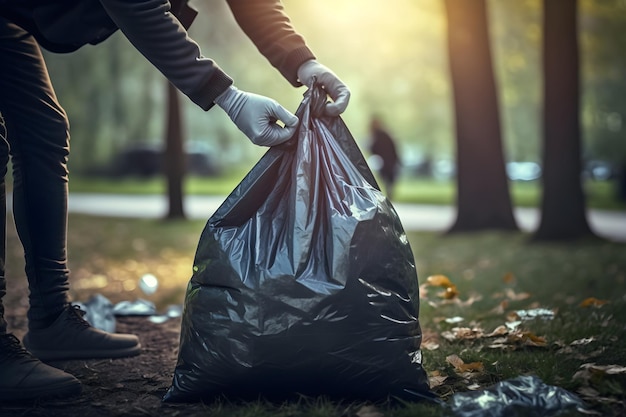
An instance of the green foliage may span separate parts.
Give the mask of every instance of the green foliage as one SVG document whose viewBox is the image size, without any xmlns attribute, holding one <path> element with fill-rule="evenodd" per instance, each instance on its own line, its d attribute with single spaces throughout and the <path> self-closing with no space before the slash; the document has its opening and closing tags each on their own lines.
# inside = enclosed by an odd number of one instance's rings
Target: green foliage
<svg viewBox="0 0 626 417">
<path fill-rule="evenodd" d="M 449 156 L 452 152 L 453 119 L 445 42 L 446 25 L 441 0 L 398 0 L 383 6 L 375 0 L 355 0 L 338 3 L 332 0 L 310 2 L 284 0 L 285 10 L 321 61 L 338 73 L 353 90 L 351 104 L 343 117 L 359 141 L 366 141 L 368 119 L 373 112 L 381 114 L 400 144 L 404 158 L 410 161 L 423 156 Z M 45 54 L 59 98 L 69 115 L 72 125 L 72 170 L 83 172 L 110 160 L 116 151 L 133 141 L 162 141 L 164 126 L 165 79 L 118 33 L 101 45 L 85 47 L 70 55 Z M 494 66 L 498 80 L 503 133 L 507 160 L 540 160 L 541 118 L 541 102 L 541 0 L 506 1 L 488 1 Z M 585 159 L 605 159 L 618 164 L 626 157 L 626 144 L 623 140 L 626 111 L 625 56 L 621 51 L 626 49 L 624 0 L 580 0 L 580 31 L 583 140 Z M 294 89 L 260 54 L 238 27 L 225 2 L 221 0 L 197 2 L 200 13 L 190 32 L 200 45 L 204 54 L 212 58 L 233 77 L 240 88 L 273 97 L 290 109 L 295 110 L 305 89 Z M 183 100 L 187 139 L 205 141 L 228 154 L 234 147 L 244 149 L 236 155 L 239 161 L 254 160 L 256 153 L 249 151 L 244 137 L 221 111 L 204 112 L 188 100 Z"/>
<path fill-rule="evenodd" d="M 619 0 L 596 1 L 590 0 L 580 0 L 581 15 L 580 24 L 580 43 L 583 56 L 582 64 L 583 108 L 583 125 L 585 129 L 586 158 L 600 158 L 619 164 L 626 164 L 626 142 L 624 138 L 626 127 L 626 101 L 622 98 L 626 96 L 626 80 L 623 75 L 626 70 L 626 56 L 622 51 L 626 50 L 626 2 Z"/>
</svg>

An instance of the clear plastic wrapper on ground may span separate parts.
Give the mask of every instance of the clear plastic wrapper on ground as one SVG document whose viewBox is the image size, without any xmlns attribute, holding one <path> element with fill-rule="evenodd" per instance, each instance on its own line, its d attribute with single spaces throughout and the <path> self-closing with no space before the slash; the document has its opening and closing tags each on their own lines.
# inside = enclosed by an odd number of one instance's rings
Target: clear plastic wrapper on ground
<svg viewBox="0 0 626 417">
<path fill-rule="evenodd" d="M 377 401 L 396 399 L 411 401 L 432 397 L 421 361 L 417 273 L 412 251 L 395 209 L 381 192 L 352 136 L 341 119 L 320 116 L 327 97 L 321 87 L 313 87 L 307 93 L 297 113 L 301 123 L 295 137 L 283 145 L 269 149 L 209 220 L 200 238 L 184 304 L 179 355 L 172 384 L 163 400 L 172 402 L 219 398 L 283 400 L 301 395 Z"/>
<path fill-rule="evenodd" d="M 500 382 L 485 390 L 458 393 L 453 396 L 447 404 L 455 417 L 513 417 L 522 416 L 545 417 L 556 417 L 563 411 L 569 409 L 584 410 L 584 404 L 581 399 L 574 394 L 562 388 L 545 384 L 542 380 L 535 376 L 521 376 L 516 378 Z"/>
<path fill-rule="evenodd" d="M 113 311 L 114 315 L 119 316 L 151 316 L 157 313 L 155 304 L 148 300 L 142 299 L 138 299 L 134 301 L 122 301 L 118 303 L 114 306 Z"/>
<path fill-rule="evenodd" d="M 85 312 L 84 319 L 94 327 L 109 332 L 115 332 L 116 326 L 116 321 L 113 312 L 113 305 L 109 299 L 100 294 L 94 294 L 88 301 L 73 303 L 77 305 Z"/>
</svg>

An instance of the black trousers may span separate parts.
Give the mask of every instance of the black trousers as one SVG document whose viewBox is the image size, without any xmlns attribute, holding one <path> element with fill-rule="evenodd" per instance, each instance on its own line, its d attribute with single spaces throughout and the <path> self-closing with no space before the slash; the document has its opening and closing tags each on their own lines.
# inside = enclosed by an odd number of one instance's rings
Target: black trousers
<svg viewBox="0 0 626 417">
<path fill-rule="evenodd" d="M 15 223 L 25 256 L 25 272 L 28 279 L 30 308 L 27 315 L 31 322 L 61 311 L 68 301 L 68 273 L 66 250 L 68 178 L 67 161 L 69 153 L 69 125 L 66 114 L 58 102 L 47 72 L 40 48 L 32 36 L 20 28 L 0 17 L 0 239 L 0 334 L 7 331 L 2 298 L 6 293 L 5 261 L 6 257 L 6 197 L 5 180 L 9 158 L 12 164 L 14 182 L 13 189 L 13 211 Z"/>
</svg>

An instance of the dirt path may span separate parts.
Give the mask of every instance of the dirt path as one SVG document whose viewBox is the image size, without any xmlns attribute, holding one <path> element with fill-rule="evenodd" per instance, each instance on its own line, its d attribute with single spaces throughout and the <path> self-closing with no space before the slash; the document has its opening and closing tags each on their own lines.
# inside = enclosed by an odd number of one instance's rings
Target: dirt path
<svg viewBox="0 0 626 417">
<path fill-rule="evenodd" d="M 68 399 L 26 404 L 0 404 L 0 417 L 34 416 L 57 417 L 79 416 L 84 417 L 109 416 L 194 416 L 207 415 L 206 407 L 201 404 L 163 404 L 161 399 L 169 387 L 176 362 L 180 328 L 180 319 L 171 320 L 163 324 L 153 324 L 143 317 L 126 317 L 117 319 L 117 331 L 137 334 L 140 338 L 143 348 L 142 354 L 136 357 L 110 360 L 82 360 L 58 362 L 52 364 L 76 376 L 83 384 L 83 393 L 79 397 Z M 15 317 L 7 317 L 11 322 L 14 333 L 20 338 L 23 334 L 25 321 Z"/>
</svg>

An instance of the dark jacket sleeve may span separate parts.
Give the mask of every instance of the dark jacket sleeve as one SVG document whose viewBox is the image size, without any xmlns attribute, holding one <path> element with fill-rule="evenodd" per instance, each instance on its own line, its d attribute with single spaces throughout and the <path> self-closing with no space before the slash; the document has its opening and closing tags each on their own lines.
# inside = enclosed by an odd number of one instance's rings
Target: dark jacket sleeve
<svg viewBox="0 0 626 417">
<path fill-rule="evenodd" d="M 259 50 L 269 61 L 292 85 L 297 86 L 301 85 L 297 78 L 297 70 L 302 63 L 315 57 L 313 53 L 307 46 L 303 37 L 295 31 L 279 0 L 228 0 L 229 5 L 238 24 Z"/>
<path fill-rule="evenodd" d="M 205 110 L 211 109 L 215 99 L 232 84 L 232 79 L 226 74 L 210 59 L 203 57 L 199 47 L 193 40 L 189 38 L 186 31 L 170 11 L 170 3 L 166 0 L 99 0 L 110 17 L 134 46 L 180 90 L 185 94 L 195 103 Z"/>
</svg>

